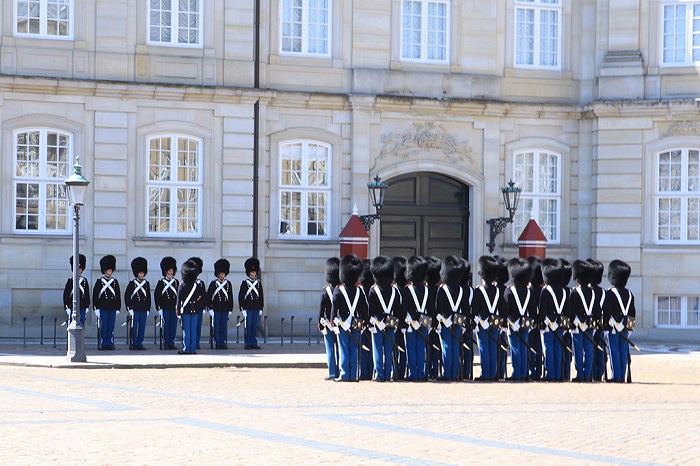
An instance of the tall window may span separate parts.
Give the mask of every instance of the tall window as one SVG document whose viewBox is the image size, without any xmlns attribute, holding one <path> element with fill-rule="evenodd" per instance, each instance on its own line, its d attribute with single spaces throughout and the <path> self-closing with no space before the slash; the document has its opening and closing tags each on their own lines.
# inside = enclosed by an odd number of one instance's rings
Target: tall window
<svg viewBox="0 0 700 466">
<path fill-rule="evenodd" d="M 70 223 L 68 219 L 68 201 L 66 188 L 64 182 L 69 175 L 69 167 L 73 160 L 72 138 L 71 134 L 51 129 L 23 129 L 14 132 L 14 140 L 15 168 L 13 176 L 14 216 L 14 231 L 18 233 L 66 233 L 70 231 Z"/>
<path fill-rule="evenodd" d="M 281 0 L 281 52 L 285 53 L 326 56 L 330 55 L 330 27 L 331 9 L 330 0 Z"/>
<path fill-rule="evenodd" d="M 656 226 L 656 239 L 658 243 L 685 242 L 700 243 L 700 149 L 675 149 L 658 154 L 657 159 Z"/>
<path fill-rule="evenodd" d="M 329 221 L 331 194 L 331 146 L 315 141 L 290 141 L 280 144 L 280 190 L 279 231 L 281 236 L 294 237 L 327 238 L 329 234 Z"/>
<path fill-rule="evenodd" d="M 194 237 L 201 236 L 202 228 L 201 214 L 202 190 L 202 140 L 182 135 L 165 135 L 149 138 L 149 171 L 147 185 L 147 234 L 154 236 L 171 236 Z"/>
<path fill-rule="evenodd" d="M 68 39 L 73 37 L 73 22 L 74 0 L 15 0 L 15 34 L 19 36 L 31 36 L 49 38 L 57 38 Z"/>
<path fill-rule="evenodd" d="M 700 296 L 656 296 L 656 301 L 655 318 L 657 327 L 700 327 Z"/>
<path fill-rule="evenodd" d="M 560 243 L 560 233 L 561 179 L 560 154 L 538 150 L 519 152 L 514 155 L 514 180 L 520 185 L 522 190 L 520 204 L 514 219 L 513 241 L 515 241 L 526 225 L 530 218 L 534 218 L 550 243 Z"/>
<path fill-rule="evenodd" d="M 520 67 L 547 69 L 560 69 L 561 27 L 561 0 L 516 0 L 515 17 L 515 66 Z"/>
<path fill-rule="evenodd" d="M 669 65 L 685 65 L 700 62 L 700 2 L 685 2 L 676 4 L 664 4 L 662 8 L 663 14 L 662 49 L 662 64 Z"/>
<path fill-rule="evenodd" d="M 149 41 L 154 44 L 184 46 L 201 46 L 201 0 L 149 0 Z"/>
<path fill-rule="evenodd" d="M 402 4 L 401 51 L 401 60 L 432 62 L 448 62 L 449 56 L 449 39 L 450 5 L 449 1 L 421 0 L 404 0 Z"/>
</svg>

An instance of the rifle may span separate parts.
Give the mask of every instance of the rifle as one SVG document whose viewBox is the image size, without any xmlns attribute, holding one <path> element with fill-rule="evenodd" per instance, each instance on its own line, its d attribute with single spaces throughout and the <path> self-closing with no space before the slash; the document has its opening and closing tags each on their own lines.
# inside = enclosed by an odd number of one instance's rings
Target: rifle
<svg viewBox="0 0 700 466">
<path fill-rule="evenodd" d="M 528 342 L 520 335 L 518 331 L 513 329 L 513 324 L 510 320 L 506 319 L 508 322 L 509 326 L 520 340 L 526 347 L 528 350 L 534 354 L 536 354 L 536 350 L 532 349 Z"/>
<path fill-rule="evenodd" d="M 572 353 L 571 349 L 567 346 L 563 339 L 556 331 L 557 330 L 551 330 L 550 328 L 550 331 L 552 331 L 559 341 L 564 349 L 565 349 L 570 353 Z"/>
<path fill-rule="evenodd" d="M 100 350 L 102 349 L 101 330 L 101 315 L 97 317 L 97 349 Z"/>
<path fill-rule="evenodd" d="M 126 325 L 127 325 L 129 329 L 128 336 L 128 340 L 129 350 L 133 350 L 134 348 L 133 344 L 134 332 L 133 323 L 133 319 L 129 313 L 127 316 L 127 320 Z"/>
<path fill-rule="evenodd" d="M 164 336 L 163 321 L 163 317 L 159 316 L 160 329 L 159 330 L 159 349 L 162 350 L 164 349 Z"/>
<path fill-rule="evenodd" d="M 507 351 L 507 349 L 499 342 L 497 338 L 492 335 L 487 331 L 486 332 L 487 336 L 497 345 L 504 351 Z"/>
<path fill-rule="evenodd" d="M 414 329 L 413 332 L 418 334 L 426 343 L 426 344 L 431 345 L 434 349 L 439 351 L 441 349 L 434 344 L 429 341 L 428 337 L 427 337 L 420 332 L 420 326 L 418 330 Z"/>
<path fill-rule="evenodd" d="M 214 349 L 214 325 L 213 318 L 210 314 L 210 333 L 209 337 L 210 345 L 210 349 Z"/>
<path fill-rule="evenodd" d="M 583 334 L 597 349 L 602 351 L 602 349 L 594 340 L 590 335 L 586 333 L 586 331 L 579 329 Z"/>
<path fill-rule="evenodd" d="M 384 336 L 392 345 L 394 348 L 399 350 L 400 351 L 405 353 L 405 350 L 395 342 L 395 340 L 388 335 L 385 330 L 375 326 Z"/>
<path fill-rule="evenodd" d="M 370 352 L 371 350 L 353 335 L 350 331 L 346 331 L 342 326 L 338 325 L 337 327 L 342 331 L 346 333 L 352 340 L 358 344 L 358 347 L 360 347 L 364 350 Z M 321 322 L 324 326 L 326 326 L 330 331 L 334 331 L 331 327 L 331 323 L 326 319 L 322 317 Z M 358 363 L 358 368 L 359 366 L 359 361 Z"/>
<path fill-rule="evenodd" d="M 621 332 L 618 332 L 618 335 L 622 337 L 626 342 L 636 350 L 638 351 L 642 351 L 640 349 L 635 343 L 631 341 L 627 335 Z"/>
<path fill-rule="evenodd" d="M 443 328 L 447 329 L 452 336 L 458 341 L 459 341 L 464 348 L 470 349 L 454 331 L 452 328 L 445 325 L 443 325 Z M 444 316 L 443 319 L 438 322 L 442 323 L 445 321 Z M 473 340 L 468 336 L 468 337 L 472 342 L 473 345 Z"/>
</svg>

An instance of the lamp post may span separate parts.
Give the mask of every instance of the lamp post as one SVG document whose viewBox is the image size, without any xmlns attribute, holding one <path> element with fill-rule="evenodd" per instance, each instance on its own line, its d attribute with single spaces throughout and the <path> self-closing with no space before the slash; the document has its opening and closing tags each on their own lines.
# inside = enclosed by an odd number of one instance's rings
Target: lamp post
<svg viewBox="0 0 700 466">
<path fill-rule="evenodd" d="M 84 329 L 80 321 L 79 260 L 79 211 L 83 203 L 85 191 L 90 181 L 83 177 L 81 173 L 81 168 L 79 157 L 76 157 L 73 174 L 67 178 L 64 182 L 68 188 L 68 192 L 70 203 L 74 208 L 73 245 L 73 288 L 72 321 L 68 328 L 68 342 L 67 357 L 70 362 L 86 362 L 86 358 L 84 336 Z"/>
<path fill-rule="evenodd" d="M 508 223 L 512 223 L 518 206 L 521 192 L 521 188 L 515 186 L 511 178 L 508 184 L 508 186 L 501 189 L 506 208 L 509 213 L 509 217 L 504 217 L 494 218 L 487 220 L 490 228 L 490 241 L 486 244 L 489 248 L 489 252 L 493 252 L 495 245 L 495 240 L 498 234 L 502 232 Z"/>
<path fill-rule="evenodd" d="M 359 217 L 362 221 L 366 231 L 369 231 L 374 220 L 380 220 L 380 213 L 384 203 L 384 199 L 388 184 L 381 181 L 380 177 L 376 175 L 373 182 L 367 184 L 375 211 L 377 213 L 373 214 L 363 215 Z"/>
</svg>

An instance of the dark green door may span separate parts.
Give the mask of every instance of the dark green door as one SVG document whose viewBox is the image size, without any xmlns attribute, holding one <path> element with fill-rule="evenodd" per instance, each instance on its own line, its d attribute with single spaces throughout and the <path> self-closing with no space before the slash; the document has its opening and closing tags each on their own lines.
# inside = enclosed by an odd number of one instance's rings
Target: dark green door
<svg viewBox="0 0 700 466">
<path fill-rule="evenodd" d="M 381 225 L 380 248 L 381 254 L 391 256 L 403 255 L 407 257 L 412 255 L 435 256 L 441 259 L 448 255 L 452 254 L 466 258 L 468 253 L 469 195 L 469 187 L 447 177 L 431 173 L 418 173 L 399 177 L 389 180 L 384 205 L 381 214 Z"/>
</svg>

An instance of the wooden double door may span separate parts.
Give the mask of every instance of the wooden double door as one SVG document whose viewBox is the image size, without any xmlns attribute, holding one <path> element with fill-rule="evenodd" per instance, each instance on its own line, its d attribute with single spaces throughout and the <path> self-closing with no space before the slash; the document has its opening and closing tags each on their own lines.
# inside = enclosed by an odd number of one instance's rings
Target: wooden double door
<svg viewBox="0 0 700 466">
<path fill-rule="evenodd" d="M 384 205 L 381 214 L 380 253 L 391 257 L 400 255 L 408 257 L 412 255 L 435 256 L 441 259 L 448 255 L 455 255 L 466 258 L 468 253 L 469 223 L 469 187 L 449 177 L 436 174 L 420 172 L 399 177 L 389 180 Z"/>
</svg>

